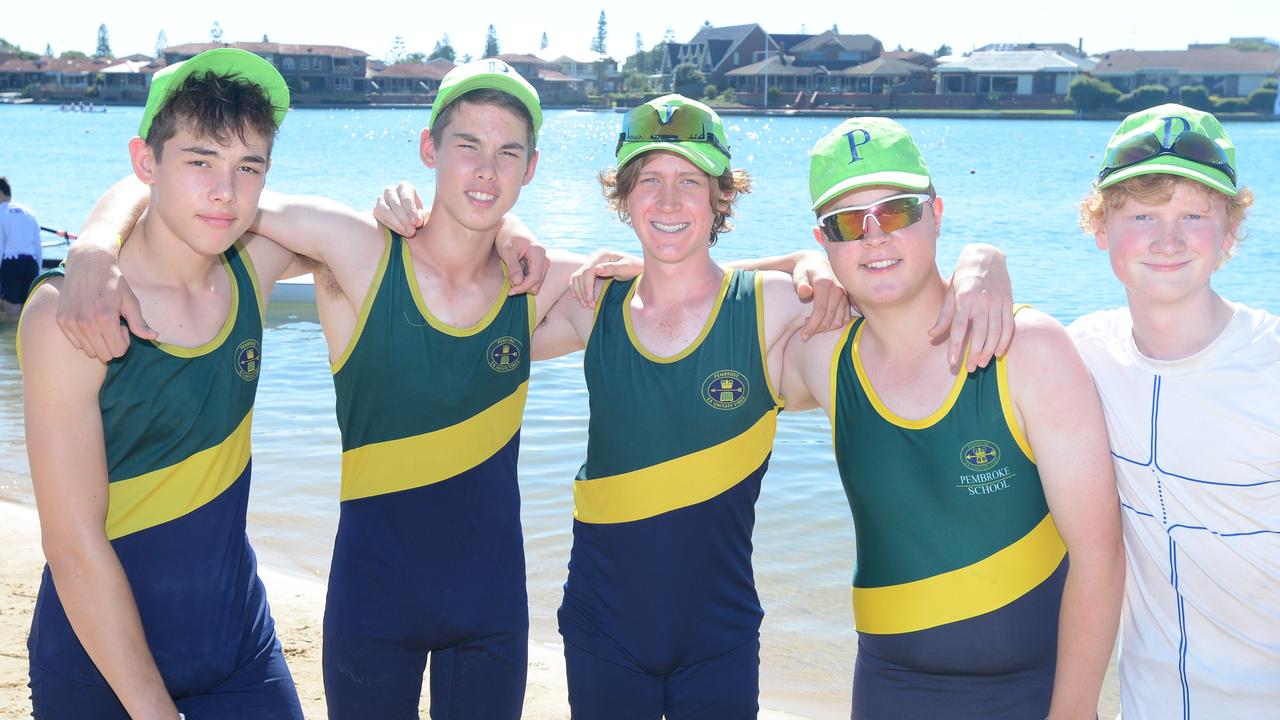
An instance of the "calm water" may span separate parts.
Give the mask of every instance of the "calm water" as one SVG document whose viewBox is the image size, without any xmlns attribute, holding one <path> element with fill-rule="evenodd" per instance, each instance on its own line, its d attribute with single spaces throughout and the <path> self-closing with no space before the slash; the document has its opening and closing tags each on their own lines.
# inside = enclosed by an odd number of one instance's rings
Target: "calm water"
<svg viewBox="0 0 1280 720">
<path fill-rule="evenodd" d="M 1086 190 L 1113 124 L 1072 121 L 907 120 L 929 161 L 936 184 L 947 205 L 938 262 L 949 270 L 964 241 L 991 241 L 1007 251 L 1018 297 L 1066 321 L 1088 311 L 1124 302 L 1105 258 L 1077 228 L 1075 202 Z M 831 456 L 826 418 L 813 412 L 782 415 L 769 474 L 758 507 L 755 569 L 767 615 L 763 631 L 763 689 L 766 705 L 821 717 L 845 717 L 854 646 L 848 590 L 853 549 L 851 520 Z M 324 343 L 312 308 L 279 305 L 271 311 L 254 432 L 256 477 L 250 519 L 252 536 L 265 563 L 323 578 L 336 524 L 340 450 Z M 565 574 L 571 523 L 571 482 L 585 450 L 586 406 L 579 354 L 535 366 L 527 408 L 521 464 L 531 612 L 535 639 L 557 641 L 554 614 Z M 116 108 L 104 115 L 63 114 L 53 107 L 0 107 L 0 174 L 9 176 L 18 200 L 33 208 L 44 225 L 77 229 L 99 193 L 129 170 L 125 144 L 136 130 L 140 109 Z M 432 178 L 417 159 L 417 136 L 429 113 L 422 110 L 304 110 L 292 112 L 278 140 L 268 186 L 282 192 L 321 194 L 365 209 L 388 182 L 410 178 L 430 197 Z M 515 209 L 547 244 L 584 252 L 603 244 L 638 253 L 633 234 L 604 208 L 593 174 L 611 162 L 620 115 L 551 111 L 543 127 L 538 175 Z M 735 159 L 755 176 L 755 192 L 741 200 L 737 230 L 723 237 L 713 254 L 722 259 L 773 254 L 811 245 L 806 152 L 837 120 L 798 118 L 728 118 Z M 1232 299 L 1280 313 L 1276 265 L 1280 257 L 1280 122 L 1228 125 L 1241 154 L 1240 176 L 1260 200 L 1248 224 L 1250 238 L 1215 282 Z M 13 328 L 0 330 L 0 496 L 31 501 L 22 432 L 19 376 L 13 353 Z"/>
</svg>

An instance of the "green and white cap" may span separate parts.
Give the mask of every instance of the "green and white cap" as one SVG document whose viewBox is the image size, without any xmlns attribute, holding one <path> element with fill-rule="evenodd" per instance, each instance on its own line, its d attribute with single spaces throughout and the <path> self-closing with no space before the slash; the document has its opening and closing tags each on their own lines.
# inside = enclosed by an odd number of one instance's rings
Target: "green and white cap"
<svg viewBox="0 0 1280 720">
<path fill-rule="evenodd" d="M 213 49 L 200 53 L 189 59 L 164 68 L 153 75 L 147 102 L 140 123 L 138 135 L 146 139 L 155 116 L 189 76 L 203 71 L 244 80 L 260 87 L 273 107 L 275 122 L 278 128 L 285 118 L 289 108 L 290 96 L 286 82 L 273 65 L 263 58 L 251 52 L 237 48 L 226 47 Z"/>
<path fill-rule="evenodd" d="M 729 168 L 730 160 L 729 146 L 723 123 L 718 114 L 705 104 L 678 94 L 669 94 L 650 101 L 631 110 L 625 115 L 616 150 L 617 167 L 621 168 L 643 153 L 659 150 L 666 150 L 680 155 L 711 176 L 718 177 Z"/>
<path fill-rule="evenodd" d="M 851 190 L 874 185 L 883 185 L 924 192 L 931 184 L 930 174 L 922 154 L 908 131 L 901 124 L 886 118 L 862 117 L 847 119 L 816 143 L 810 152 L 810 189 L 812 209 L 816 210 L 832 199 Z"/>
<path fill-rule="evenodd" d="M 536 140 L 543 119 L 538 92 L 529 82 L 507 63 L 497 58 L 488 58 L 456 66 L 443 78 L 432 106 L 428 127 L 433 128 L 436 120 L 446 107 L 466 93 L 477 89 L 491 89 L 506 93 L 514 97 L 524 105 L 531 117 L 533 134 Z"/>
<path fill-rule="evenodd" d="M 1169 103 L 1132 114 L 1125 118 L 1109 140 L 1097 186 L 1102 189 L 1136 176 L 1151 174 L 1173 174 L 1193 180 L 1230 196 L 1237 195 L 1235 146 L 1218 120 L 1213 114 L 1177 104 Z"/>
</svg>

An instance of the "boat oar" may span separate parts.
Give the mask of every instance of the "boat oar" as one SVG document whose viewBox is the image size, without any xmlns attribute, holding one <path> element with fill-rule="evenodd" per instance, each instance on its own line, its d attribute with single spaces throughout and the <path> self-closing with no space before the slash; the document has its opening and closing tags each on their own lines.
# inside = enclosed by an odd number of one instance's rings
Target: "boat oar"
<svg viewBox="0 0 1280 720">
<path fill-rule="evenodd" d="M 73 241 L 77 239 L 79 235 L 64 230 L 51 228 L 43 226 L 39 226 L 41 230 L 52 234 L 58 237 Z"/>
</svg>

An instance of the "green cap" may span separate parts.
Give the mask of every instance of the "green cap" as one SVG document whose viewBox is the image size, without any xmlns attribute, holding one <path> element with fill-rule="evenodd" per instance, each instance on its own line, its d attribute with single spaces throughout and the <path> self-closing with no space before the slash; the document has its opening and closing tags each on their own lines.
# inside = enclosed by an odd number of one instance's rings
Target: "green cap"
<svg viewBox="0 0 1280 720">
<path fill-rule="evenodd" d="M 241 49 L 228 47 L 205 51 L 189 59 L 166 67 L 153 75 L 147 102 L 140 123 L 138 135 L 146 139 L 155 116 L 189 76 L 202 72 L 211 72 L 219 75 L 235 77 L 260 87 L 274 108 L 274 117 L 277 127 L 283 122 L 288 111 L 290 100 L 290 94 L 284 79 L 272 64 L 258 55 Z"/>
<path fill-rule="evenodd" d="M 1103 173 L 1123 147 L 1140 144 L 1143 139 L 1153 137 L 1163 151 L 1144 160 L 1108 173 L 1096 184 L 1100 190 L 1133 177 L 1149 174 L 1173 174 L 1193 180 L 1225 194 L 1235 196 L 1238 192 L 1235 182 L 1221 169 L 1224 165 L 1230 168 L 1232 174 L 1236 174 L 1236 157 L 1235 146 L 1218 120 L 1214 115 L 1178 104 L 1168 103 L 1132 114 L 1125 118 L 1109 140 L 1103 162 Z M 1176 145 L 1182 135 L 1187 133 L 1200 136 L 1217 146 L 1216 157 L 1201 162 L 1178 151 Z M 1215 167 L 1205 162 L 1220 165 Z"/>
<path fill-rule="evenodd" d="M 678 94 L 669 94 L 650 101 L 629 111 L 625 117 L 616 153 L 618 169 L 643 153 L 658 150 L 666 150 L 682 156 L 711 176 L 718 177 L 728 169 L 730 162 L 729 147 L 723 123 L 717 113 L 705 104 Z"/>
<path fill-rule="evenodd" d="M 832 199 L 851 190 L 874 185 L 884 185 L 919 191 L 929 189 L 931 181 L 925 160 L 909 132 L 901 124 L 886 118 L 863 117 L 847 119 L 817 142 L 810 152 L 810 187 L 812 210 L 816 210 Z"/>
<path fill-rule="evenodd" d="M 535 141 L 542 122 L 542 115 L 538 91 L 512 67 L 500 59 L 488 58 L 456 66 L 443 78 L 431 109 L 428 127 L 433 128 L 437 118 L 447 106 L 469 91 L 480 89 L 492 89 L 512 95 L 526 107 L 532 120 L 532 128 Z"/>
</svg>

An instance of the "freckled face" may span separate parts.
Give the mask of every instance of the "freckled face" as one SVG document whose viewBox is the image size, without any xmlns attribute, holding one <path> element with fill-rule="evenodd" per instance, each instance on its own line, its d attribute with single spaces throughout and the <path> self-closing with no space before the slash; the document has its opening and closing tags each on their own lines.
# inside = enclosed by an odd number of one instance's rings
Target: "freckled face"
<svg viewBox="0 0 1280 720">
<path fill-rule="evenodd" d="M 1118 208 L 1108 211 L 1102 228 L 1096 235 L 1097 247 L 1108 251 L 1113 271 L 1126 287 L 1130 297 L 1158 302 L 1176 302 L 1209 289 L 1210 277 L 1225 257 L 1234 241 L 1228 232 L 1225 197 L 1186 183 L 1177 183 L 1170 201 L 1160 204 L 1149 204 L 1131 198 Z"/>
</svg>

